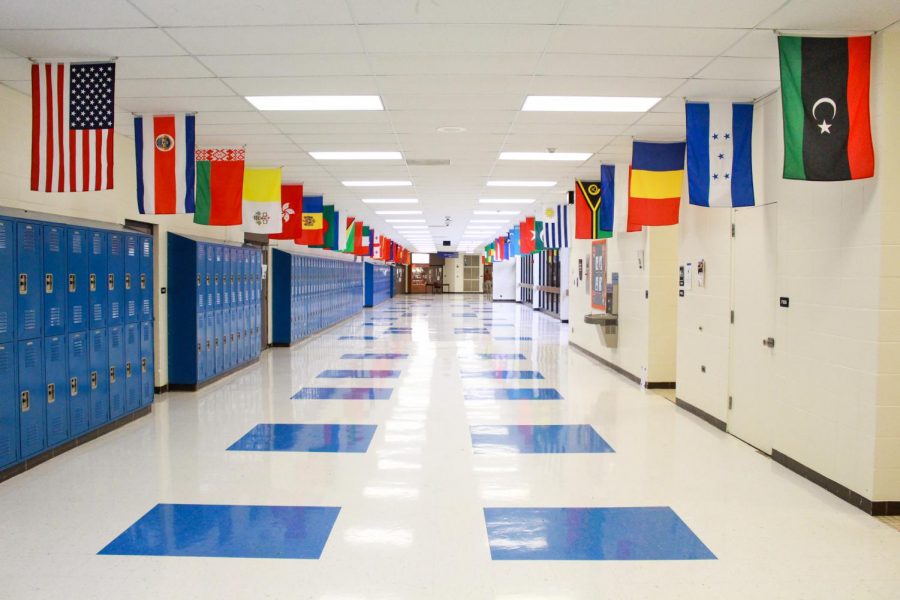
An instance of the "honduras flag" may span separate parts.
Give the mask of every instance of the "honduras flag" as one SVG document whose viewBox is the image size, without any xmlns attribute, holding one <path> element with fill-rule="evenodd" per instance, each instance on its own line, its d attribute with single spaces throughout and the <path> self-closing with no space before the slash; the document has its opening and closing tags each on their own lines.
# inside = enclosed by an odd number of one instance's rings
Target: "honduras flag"
<svg viewBox="0 0 900 600">
<path fill-rule="evenodd" d="M 686 103 L 687 158 L 690 204 L 707 207 L 746 207 L 756 205 L 753 186 L 751 146 L 753 115 L 753 104 L 720 102 L 716 103 Z"/>
</svg>

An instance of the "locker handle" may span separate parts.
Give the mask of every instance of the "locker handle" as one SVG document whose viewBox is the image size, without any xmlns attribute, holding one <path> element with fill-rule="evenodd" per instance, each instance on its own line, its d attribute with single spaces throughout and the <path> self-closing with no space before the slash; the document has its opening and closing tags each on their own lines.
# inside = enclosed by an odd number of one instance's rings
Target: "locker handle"
<svg viewBox="0 0 900 600">
<path fill-rule="evenodd" d="M 200 287 L 202 279 L 200 275 L 198 273 L 197 278 L 197 287 Z"/>
<path fill-rule="evenodd" d="M 146 373 L 147 369 L 147 361 L 146 357 L 145 357 L 141 359 L 141 371 L 142 373 Z"/>
<path fill-rule="evenodd" d="M 116 369 L 114 366 L 109 368 L 109 373 L 110 383 L 115 383 L 116 381 Z"/>
<path fill-rule="evenodd" d="M 19 276 L 19 293 L 23 295 L 28 293 L 28 275 L 22 272 Z"/>
<path fill-rule="evenodd" d="M 130 378 L 132 375 L 132 363 L 127 361 L 126 366 L 126 378 Z"/>
<path fill-rule="evenodd" d="M 108 277 L 108 289 L 111 291 L 115 289 L 115 274 L 109 272 Z"/>
<path fill-rule="evenodd" d="M 68 291 L 73 294 L 76 290 L 76 275 L 74 274 L 69 274 L 68 281 Z"/>
<path fill-rule="evenodd" d="M 90 377 L 91 389 L 97 389 L 98 385 L 98 375 L 97 371 L 92 371 Z"/>
<path fill-rule="evenodd" d="M 30 394 L 27 390 L 21 392 L 20 396 L 21 402 L 21 412 L 28 412 L 30 409 Z"/>
<path fill-rule="evenodd" d="M 140 275 L 140 289 L 146 289 L 146 274 L 142 273 Z"/>
<path fill-rule="evenodd" d="M 202 344 L 198 343 L 197 346 L 197 352 L 199 355 L 202 351 Z"/>
<path fill-rule="evenodd" d="M 206 349 L 209 350 L 211 345 L 209 340 L 206 340 Z"/>
<path fill-rule="evenodd" d="M 211 279 L 209 274 L 207 274 L 206 277 L 206 285 L 209 286 L 210 284 Z"/>
<path fill-rule="evenodd" d="M 78 381 L 77 377 L 71 377 L 70 380 L 70 396 L 78 396 Z"/>
<path fill-rule="evenodd" d="M 47 394 L 48 404 L 51 404 L 55 402 L 55 384 L 50 382 L 47 386 Z"/>
<path fill-rule="evenodd" d="M 91 273 L 89 277 L 89 288 L 91 292 L 95 292 L 97 289 L 97 279 L 96 274 L 92 273 Z"/>
<path fill-rule="evenodd" d="M 126 290 L 130 290 L 131 288 L 131 274 L 126 272 L 125 277 L 125 282 L 124 280 Z"/>
<path fill-rule="evenodd" d="M 49 294 L 53 293 L 53 273 L 45 273 L 45 293 Z"/>
</svg>

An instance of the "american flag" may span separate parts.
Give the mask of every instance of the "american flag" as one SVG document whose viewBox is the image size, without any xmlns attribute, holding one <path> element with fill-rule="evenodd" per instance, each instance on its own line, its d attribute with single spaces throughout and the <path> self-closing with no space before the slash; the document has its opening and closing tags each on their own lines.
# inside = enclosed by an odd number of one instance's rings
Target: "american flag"
<svg viewBox="0 0 900 600">
<path fill-rule="evenodd" d="M 32 65 L 32 160 L 31 189 L 35 191 L 58 192 L 106 190 L 113 188 L 114 89 L 115 83 L 115 63 L 46 63 Z"/>
</svg>

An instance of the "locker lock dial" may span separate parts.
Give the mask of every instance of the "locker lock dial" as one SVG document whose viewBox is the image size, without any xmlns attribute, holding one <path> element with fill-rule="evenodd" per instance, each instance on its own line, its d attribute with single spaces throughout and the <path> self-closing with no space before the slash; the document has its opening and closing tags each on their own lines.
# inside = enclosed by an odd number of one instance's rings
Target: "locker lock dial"
<svg viewBox="0 0 900 600">
<path fill-rule="evenodd" d="M 126 273 L 124 282 L 126 291 L 131 289 L 131 275 L 130 273 Z"/>
<path fill-rule="evenodd" d="M 53 293 L 53 274 L 48 272 L 45 276 L 45 293 L 49 294 Z"/>
<path fill-rule="evenodd" d="M 28 293 L 28 275 L 24 273 L 19 274 L 18 283 L 19 281 L 19 293 L 23 295 Z"/>
<path fill-rule="evenodd" d="M 68 281 L 68 289 L 70 293 L 74 293 L 76 290 L 76 275 L 74 274 L 69 274 Z"/>
<path fill-rule="evenodd" d="M 111 274 L 108 274 L 108 289 L 111 291 L 115 289 L 115 276 L 113 273 L 109 273 Z"/>
<path fill-rule="evenodd" d="M 70 396 L 78 396 L 78 382 L 77 377 L 71 377 L 70 380 Z"/>
<path fill-rule="evenodd" d="M 48 404 L 55 403 L 55 384 L 50 382 L 47 386 L 47 398 Z"/>
<path fill-rule="evenodd" d="M 91 273 L 89 277 L 89 288 L 91 292 L 93 292 L 97 290 L 97 279 L 96 274 L 92 273 Z"/>
<path fill-rule="evenodd" d="M 20 396 L 21 404 L 21 412 L 28 412 L 30 409 L 30 394 L 27 390 L 21 392 Z"/>
</svg>

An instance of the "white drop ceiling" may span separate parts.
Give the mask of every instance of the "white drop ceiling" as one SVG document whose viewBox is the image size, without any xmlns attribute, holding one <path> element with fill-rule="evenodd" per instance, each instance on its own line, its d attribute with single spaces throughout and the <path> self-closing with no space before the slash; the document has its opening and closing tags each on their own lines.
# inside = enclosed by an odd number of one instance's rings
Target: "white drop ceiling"
<svg viewBox="0 0 900 600">
<path fill-rule="evenodd" d="M 574 178 L 598 177 L 601 161 L 629 161 L 631 138 L 676 139 L 684 137 L 683 97 L 755 99 L 775 91 L 779 83 L 775 29 L 856 33 L 882 30 L 900 20 L 900 2 L 891 0 L 686 0 L 165 0 L 4 0 L 0 5 L 0 83 L 29 94 L 29 58 L 63 60 L 117 58 L 117 130 L 132 136 L 131 112 L 197 111 L 199 145 L 246 145 L 248 163 L 257 166 L 283 166 L 284 180 L 304 183 L 306 191 L 320 195 L 400 241 L 404 236 L 373 211 L 390 205 L 364 205 L 361 198 L 416 197 L 436 240 L 450 239 L 456 247 L 481 197 L 536 198 L 518 217 L 539 211 L 541 206 L 562 201 Z M 657 96 L 663 99 L 647 113 L 520 113 L 527 95 Z M 380 95 L 385 112 L 258 112 L 243 97 L 249 95 L 343 95 Z M 408 166 L 401 162 L 315 162 L 308 151 L 402 151 L 407 159 L 450 159 L 450 166 Z M 585 163 L 497 161 L 500 151 L 546 151 L 594 153 Z M 486 188 L 488 179 L 559 181 L 554 188 Z M 413 180 L 413 188 L 347 188 L 341 180 Z M 439 133 L 440 127 L 464 127 L 463 133 Z"/>
</svg>

